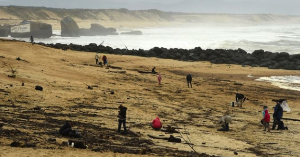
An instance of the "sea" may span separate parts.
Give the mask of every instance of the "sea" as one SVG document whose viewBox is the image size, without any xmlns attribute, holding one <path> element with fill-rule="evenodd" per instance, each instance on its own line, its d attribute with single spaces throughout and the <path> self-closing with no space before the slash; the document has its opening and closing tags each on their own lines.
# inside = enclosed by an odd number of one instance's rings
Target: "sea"
<svg viewBox="0 0 300 157">
<path fill-rule="evenodd" d="M 236 49 L 241 48 L 251 54 L 254 50 L 262 49 L 266 51 L 277 52 L 287 52 L 290 54 L 300 54 L 300 24 L 296 24 L 294 25 L 266 25 L 244 26 L 218 26 L 214 25 L 210 26 L 204 26 L 182 27 L 178 26 L 174 27 L 156 27 L 136 29 L 143 32 L 143 35 L 122 35 L 100 36 L 94 36 L 86 37 L 88 36 L 76 37 L 60 37 L 60 30 L 54 30 L 53 33 L 57 35 L 47 39 L 35 39 L 35 42 L 52 43 L 76 44 L 85 45 L 92 43 L 101 44 L 115 48 L 140 49 L 148 50 L 154 47 L 176 48 L 191 49 L 196 47 L 200 47 L 203 49 L 215 49 L 219 48 L 224 49 Z M 263 77 L 256 80 L 259 81 L 264 81 L 271 82 L 272 84 L 281 88 L 300 91 L 300 72 L 298 76 L 281 76 Z M 17 39 L 22 40 L 29 41 L 29 39 Z"/>
</svg>

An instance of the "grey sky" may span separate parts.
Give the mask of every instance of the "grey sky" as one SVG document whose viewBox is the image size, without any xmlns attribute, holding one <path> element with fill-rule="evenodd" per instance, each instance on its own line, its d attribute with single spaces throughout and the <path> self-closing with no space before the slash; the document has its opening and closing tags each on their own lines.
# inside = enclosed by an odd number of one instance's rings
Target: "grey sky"
<svg viewBox="0 0 300 157">
<path fill-rule="evenodd" d="M 102 9 L 114 9 L 125 8 L 133 10 L 158 9 L 164 11 L 180 12 L 199 13 L 222 13 L 245 14 L 273 14 L 296 15 L 300 15 L 300 0 L 0 0 L 0 5 L 4 5 L 37 6 L 41 6 L 59 8 L 79 8 Z"/>
</svg>

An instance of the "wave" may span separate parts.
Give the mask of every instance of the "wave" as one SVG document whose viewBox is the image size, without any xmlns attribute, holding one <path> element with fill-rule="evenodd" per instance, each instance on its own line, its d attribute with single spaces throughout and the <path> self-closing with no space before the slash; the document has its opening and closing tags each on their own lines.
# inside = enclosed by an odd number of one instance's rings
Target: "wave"
<svg viewBox="0 0 300 157">
<path fill-rule="evenodd" d="M 300 41 L 280 39 L 281 40 L 269 41 L 263 42 L 246 40 L 234 41 L 225 41 L 219 45 L 220 48 L 227 49 L 234 49 L 241 48 L 245 50 L 249 53 L 253 52 L 255 50 L 262 49 L 266 51 L 277 52 L 286 52 L 290 54 L 299 54 L 300 52 Z"/>
<path fill-rule="evenodd" d="M 277 86 L 281 88 L 286 89 L 300 91 L 300 76 L 273 76 L 269 77 L 261 77 L 255 80 L 258 81 L 270 82 L 272 85 Z"/>
</svg>

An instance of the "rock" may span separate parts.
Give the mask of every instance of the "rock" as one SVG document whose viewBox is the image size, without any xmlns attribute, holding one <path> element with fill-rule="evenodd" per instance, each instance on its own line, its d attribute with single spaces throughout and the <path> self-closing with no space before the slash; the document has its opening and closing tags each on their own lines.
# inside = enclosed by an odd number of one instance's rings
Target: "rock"
<svg viewBox="0 0 300 157">
<path fill-rule="evenodd" d="M 107 28 L 99 24 L 95 23 L 91 24 L 91 25 L 90 29 L 80 29 L 80 36 L 90 36 L 105 35 L 118 35 L 117 30 L 114 28 Z"/>
<path fill-rule="evenodd" d="M 237 155 L 238 155 L 237 151 L 234 151 L 234 154 Z"/>
<path fill-rule="evenodd" d="M 136 31 L 124 32 L 123 32 L 120 34 L 127 35 L 142 35 L 142 32 L 137 30 Z"/>
<path fill-rule="evenodd" d="M 37 106 L 32 109 L 37 111 L 43 109 L 41 107 Z"/>
<path fill-rule="evenodd" d="M 24 20 L 19 25 L 15 25 L 10 27 L 10 36 L 16 38 L 29 38 L 32 36 L 35 38 L 48 38 L 52 36 L 52 25 L 44 23 L 28 21 Z"/>
<path fill-rule="evenodd" d="M 36 87 L 35 85 L 35 90 L 43 91 L 43 87 L 37 85 Z"/>
<path fill-rule="evenodd" d="M 199 60 L 204 61 L 207 59 L 207 55 L 205 53 L 201 53 L 199 57 Z"/>
<path fill-rule="evenodd" d="M 177 138 L 172 135 L 171 134 L 168 140 L 168 142 L 170 142 L 181 143 L 181 139 L 179 138 Z"/>
<path fill-rule="evenodd" d="M 110 94 L 114 94 L 114 93 L 113 89 L 110 93 Z"/>
<path fill-rule="evenodd" d="M 0 37 L 8 37 L 10 29 L 10 27 L 8 26 L 0 26 Z"/>
<path fill-rule="evenodd" d="M 264 50 L 255 50 L 252 54 L 252 56 L 256 58 L 263 59 L 264 57 Z"/>
<path fill-rule="evenodd" d="M 70 17 L 64 17 L 66 18 L 62 19 L 60 23 L 61 23 L 61 36 L 64 37 L 77 37 L 81 36 L 79 34 L 79 28 L 76 22 Z"/>
<path fill-rule="evenodd" d="M 21 143 L 19 142 L 15 142 L 15 141 L 11 143 L 10 146 L 13 147 L 20 147 L 21 145 Z"/>
<path fill-rule="evenodd" d="M 56 139 L 54 138 L 49 138 L 48 141 L 51 142 L 56 142 Z"/>
</svg>

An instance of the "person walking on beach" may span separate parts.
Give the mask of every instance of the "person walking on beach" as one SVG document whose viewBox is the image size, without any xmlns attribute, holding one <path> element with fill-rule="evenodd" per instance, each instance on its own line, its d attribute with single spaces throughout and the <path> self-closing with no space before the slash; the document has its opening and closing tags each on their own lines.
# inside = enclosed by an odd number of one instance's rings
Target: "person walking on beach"
<svg viewBox="0 0 300 157">
<path fill-rule="evenodd" d="M 281 106 L 282 101 L 278 101 L 275 106 L 274 108 L 273 119 L 273 124 L 272 129 L 273 131 L 276 127 L 277 124 L 278 126 L 277 130 L 282 129 L 284 128 L 280 128 L 279 124 L 282 123 L 281 120 L 281 119 L 283 115 L 283 108 Z"/>
<path fill-rule="evenodd" d="M 188 85 L 188 89 L 189 87 L 190 85 L 192 89 L 192 75 L 190 74 L 189 73 L 186 77 L 186 78 Z"/>
<path fill-rule="evenodd" d="M 95 56 L 96 64 L 98 64 L 99 56 L 97 52 Z"/>
<path fill-rule="evenodd" d="M 162 78 L 160 72 L 158 76 L 158 82 L 160 86 L 161 84 L 161 82 Z"/>
<path fill-rule="evenodd" d="M 124 131 L 125 133 L 127 132 L 126 125 L 126 114 L 127 108 L 125 106 L 121 105 L 117 108 L 119 108 L 119 112 L 118 117 L 119 118 L 118 123 L 118 132 L 120 135 L 121 131 L 121 125 L 123 124 Z"/>
<path fill-rule="evenodd" d="M 244 95 L 237 92 L 236 93 L 236 97 L 237 107 L 241 107 L 241 109 L 244 102 L 246 99 L 246 97 Z"/>
<path fill-rule="evenodd" d="M 108 63 L 107 60 L 107 56 L 105 55 L 103 55 L 102 59 L 104 66 Z"/>
<path fill-rule="evenodd" d="M 270 132 L 270 124 L 269 126 L 270 120 L 270 115 L 266 106 L 264 106 L 264 111 L 263 112 L 264 118 L 263 119 L 264 127 L 265 127 L 264 131 L 266 131 L 266 128 L 268 128 L 268 132 Z"/>
<path fill-rule="evenodd" d="M 34 39 L 32 35 L 30 38 L 30 42 L 31 42 L 33 46 L 34 43 Z"/>
</svg>

